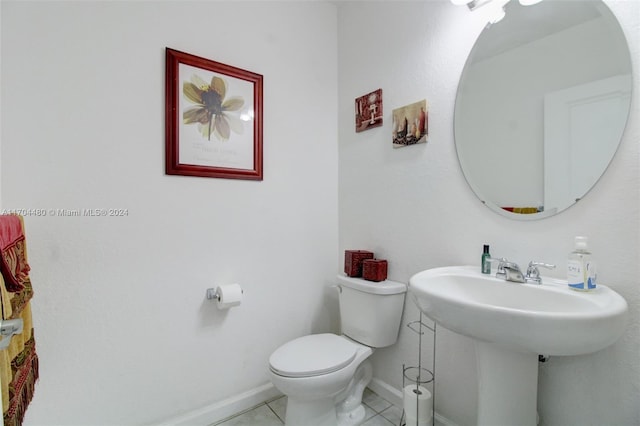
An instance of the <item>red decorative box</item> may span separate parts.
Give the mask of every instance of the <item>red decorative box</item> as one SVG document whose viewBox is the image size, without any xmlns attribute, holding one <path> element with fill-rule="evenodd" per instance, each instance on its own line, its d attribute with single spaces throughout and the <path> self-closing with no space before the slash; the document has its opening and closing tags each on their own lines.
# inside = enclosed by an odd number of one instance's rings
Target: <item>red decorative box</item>
<svg viewBox="0 0 640 426">
<path fill-rule="evenodd" d="M 344 271 L 347 276 L 352 277 L 362 277 L 362 264 L 363 260 L 368 259 L 374 259 L 374 253 L 369 251 L 361 250 L 345 250 L 345 258 Z"/>
<path fill-rule="evenodd" d="M 363 261 L 363 278 L 366 280 L 373 281 L 377 282 L 386 280 L 387 276 L 387 270 L 388 266 L 387 260 L 379 259 L 367 259 Z"/>
</svg>

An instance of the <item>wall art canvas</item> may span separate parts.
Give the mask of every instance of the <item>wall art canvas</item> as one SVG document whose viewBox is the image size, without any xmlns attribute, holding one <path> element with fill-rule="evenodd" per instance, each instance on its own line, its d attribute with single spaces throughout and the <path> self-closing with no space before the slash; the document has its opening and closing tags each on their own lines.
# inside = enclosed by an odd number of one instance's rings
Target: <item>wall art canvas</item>
<svg viewBox="0 0 640 426">
<path fill-rule="evenodd" d="M 262 106 L 263 76 L 258 74 L 228 65 L 167 48 L 166 53 L 166 174 L 256 180 L 262 180 L 263 155 L 262 150 Z"/>
<path fill-rule="evenodd" d="M 382 126 L 383 122 L 382 88 L 355 99 L 355 128 L 356 132 L 361 132 L 368 129 L 380 126 Z"/>
<path fill-rule="evenodd" d="M 421 143 L 426 143 L 428 138 L 428 105 L 426 100 L 422 100 L 393 110 L 393 127 L 392 140 L 394 148 L 399 148 Z"/>
</svg>

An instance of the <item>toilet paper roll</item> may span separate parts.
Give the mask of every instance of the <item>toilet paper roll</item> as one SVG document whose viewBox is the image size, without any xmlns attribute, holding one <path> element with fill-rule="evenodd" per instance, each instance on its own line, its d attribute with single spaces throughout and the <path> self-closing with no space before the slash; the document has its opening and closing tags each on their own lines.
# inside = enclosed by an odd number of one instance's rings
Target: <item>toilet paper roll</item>
<svg viewBox="0 0 640 426">
<path fill-rule="evenodd" d="M 432 397 L 429 390 L 422 386 L 418 386 L 412 385 L 405 386 L 403 390 L 403 405 L 407 421 L 406 426 L 431 426 L 432 422 Z"/>
<path fill-rule="evenodd" d="M 227 309 L 241 304 L 243 296 L 243 291 L 239 284 L 230 284 L 226 285 L 221 285 L 216 288 L 216 291 L 218 296 L 217 307 L 220 309 Z"/>
</svg>

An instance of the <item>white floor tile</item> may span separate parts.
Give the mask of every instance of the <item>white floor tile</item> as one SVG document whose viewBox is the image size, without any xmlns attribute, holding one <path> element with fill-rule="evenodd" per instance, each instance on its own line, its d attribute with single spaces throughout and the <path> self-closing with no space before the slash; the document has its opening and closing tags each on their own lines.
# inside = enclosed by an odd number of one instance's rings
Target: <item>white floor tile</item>
<svg viewBox="0 0 640 426">
<path fill-rule="evenodd" d="M 284 396 L 260 405 L 253 409 L 221 422 L 215 424 L 215 426 L 283 426 L 285 416 L 287 399 Z M 365 422 L 360 426 L 398 426 L 403 411 L 368 389 L 365 389 L 363 396 L 363 401 L 365 409 Z"/>
<path fill-rule="evenodd" d="M 381 412 L 380 413 L 381 416 L 388 420 L 392 423 L 399 426 L 403 411 L 401 408 L 392 405 L 392 406 Z"/>
<path fill-rule="evenodd" d="M 267 404 L 276 414 L 284 423 L 286 411 L 287 396 L 283 396 L 273 401 L 267 403 Z"/>
<path fill-rule="evenodd" d="M 381 397 L 372 391 L 366 388 L 363 394 L 363 403 L 370 407 L 377 413 L 378 413 L 390 407 L 392 404 Z"/>
<path fill-rule="evenodd" d="M 393 426 L 393 423 L 390 422 L 386 419 L 380 415 L 377 415 L 364 422 L 361 426 Z"/>
<path fill-rule="evenodd" d="M 283 423 L 265 403 L 251 410 L 230 419 L 218 424 L 218 426 L 282 426 Z"/>
<path fill-rule="evenodd" d="M 367 405 L 365 404 L 363 404 L 363 405 L 365 409 L 365 415 L 364 419 L 367 420 L 377 415 L 377 412 L 375 411 Z"/>
</svg>

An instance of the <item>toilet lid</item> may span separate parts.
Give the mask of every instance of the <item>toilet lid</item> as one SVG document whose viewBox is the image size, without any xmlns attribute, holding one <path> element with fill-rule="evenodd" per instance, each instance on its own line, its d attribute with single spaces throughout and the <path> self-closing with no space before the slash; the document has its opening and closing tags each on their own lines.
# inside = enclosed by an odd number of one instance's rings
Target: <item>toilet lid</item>
<svg viewBox="0 0 640 426">
<path fill-rule="evenodd" d="M 304 336 L 293 340 L 283 345 L 272 354 L 269 361 L 272 371 L 279 375 L 289 377 L 308 377 L 331 373 L 347 366 L 356 357 L 357 345 L 342 337 L 328 333 Z"/>
</svg>

